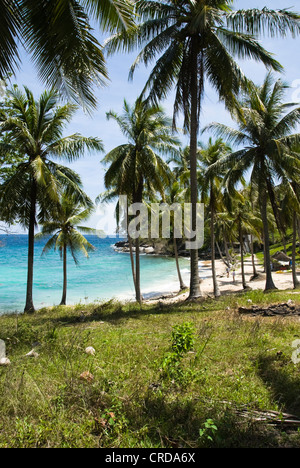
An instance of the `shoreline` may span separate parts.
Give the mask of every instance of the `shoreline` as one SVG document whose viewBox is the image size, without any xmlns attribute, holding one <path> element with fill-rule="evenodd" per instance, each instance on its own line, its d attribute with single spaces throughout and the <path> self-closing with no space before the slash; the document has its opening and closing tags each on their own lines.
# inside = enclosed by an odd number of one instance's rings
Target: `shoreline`
<svg viewBox="0 0 300 468">
<path fill-rule="evenodd" d="M 164 279 L 158 284 L 151 286 L 142 288 L 142 292 L 145 304 L 151 304 L 160 302 L 169 303 L 184 302 L 188 297 L 189 293 L 188 289 L 182 292 L 179 289 L 179 284 L 175 271 L 171 279 Z M 227 278 L 226 267 L 222 260 L 218 259 L 215 261 L 216 267 L 217 279 L 220 291 L 222 295 L 244 291 L 242 287 L 240 264 L 236 269 L 235 282 L 231 275 Z M 213 297 L 213 285 L 211 267 L 211 260 L 199 261 L 200 288 L 204 297 Z M 252 263 L 250 258 L 246 258 L 244 266 L 246 282 L 250 289 L 255 289 L 264 290 L 265 286 L 265 275 L 263 272 L 263 268 L 256 259 L 256 267 L 259 277 L 250 282 L 253 272 Z M 107 302 L 111 300 L 127 302 L 135 302 L 135 297 L 134 288 L 130 292 L 117 294 L 113 296 L 105 298 L 100 298 L 84 302 L 80 300 L 71 301 L 66 305 L 72 307 L 80 304 L 84 307 L 93 304 Z M 290 271 L 278 273 L 273 272 L 273 279 L 276 287 L 280 290 L 289 290 L 293 289 L 292 273 Z M 188 268 L 182 268 L 182 275 L 184 283 L 189 287 L 190 273 Z M 0 315 L 13 314 L 22 314 L 24 311 L 12 310 L 1 310 Z M 45 304 L 37 306 L 37 310 L 49 307 L 56 307 L 53 303 L 49 305 Z M 293 294 L 300 294 L 295 291 Z"/>
<path fill-rule="evenodd" d="M 219 259 L 215 260 L 217 279 L 221 295 L 246 291 L 242 286 L 241 269 L 239 263 L 235 272 L 235 281 L 233 281 L 232 274 L 227 277 L 226 267 L 223 261 Z M 256 269 L 259 277 L 251 281 L 251 277 L 253 276 L 253 270 L 251 258 L 246 258 L 244 264 L 246 283 L 250 290 L 265 290 L 265 273 L 263 272 L 263 268 L 256 259 Z M 201 291 L 204 297 L 213 297 L 213 284 L 211 267 L 211 263 L 210 259 L 205 261 L 201 261 L 201 268 L 199 268 L 200 282 Z M 285 272 L 272 272 L 273 280 L 278 290 L 289 290 L 293 289 L 292 271 L 287 271 Z M 160 298 L 159 297 L 145 300 L 146 303 L 151 303 L 163 300 L 169 303 L 187 300 L 189 293 L 188 291 L 181 293 L 178 291 L 170 289 L 168 294 L 164 291 Z M 300 292 L 293 292 L 290 294 L 300 294 Z M 184 277 L 185 284 L 189 284 Z"/>
</svg>

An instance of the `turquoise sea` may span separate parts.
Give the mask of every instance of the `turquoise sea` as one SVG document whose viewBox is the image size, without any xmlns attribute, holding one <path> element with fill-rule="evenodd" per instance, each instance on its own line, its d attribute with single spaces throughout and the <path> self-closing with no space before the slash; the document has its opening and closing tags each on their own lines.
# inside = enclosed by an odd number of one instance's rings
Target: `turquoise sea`
<svg viewBox="0 0 300 468">
<path fill-rule="evenodd" d="M 134 299 L 134 291 L 129 254 L 116 252 L 113 248 L 114 243 L 121 239 L 111 238 L 100 239 L 96 236 L 87 236 L 88 240 L 96 247 L 96 251 L 91 253 L 89 258 L 81 257 L 79 266 L 75 265 L 70 254 L 68 262 L 68 293 L 67 302 L 71 305 L 79 303 L 84 304 L 114 298 Z M 0 313 L 13 312 L 23 312 L 25 303 L 27 271 L 27 235 L 0 235 Z M 42 256 L 41 253 L 45 242 L 36 242 L 34 268 L 34 304 L 36 308 L 56 305 L 60 303 L 62 291 L 62 262 L 58 252 L 53 251 Z M 175 259 L 149 255 L 141 255 L 141 279 L 142 291 L 145 297 L 150 297 L 161 291 L 169 292 L 178 289 Z M 181 267 L 184 275 L 188 275 L 190 262 L 186 259 L 181 259 Z"/>
</svg>

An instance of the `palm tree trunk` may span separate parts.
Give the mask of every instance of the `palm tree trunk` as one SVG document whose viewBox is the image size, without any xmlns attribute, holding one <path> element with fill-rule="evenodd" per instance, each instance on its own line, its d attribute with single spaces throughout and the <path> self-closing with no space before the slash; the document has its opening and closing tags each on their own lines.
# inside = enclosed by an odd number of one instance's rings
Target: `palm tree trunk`
<svg viewBox="0 0 300 468">
<path fill-rule="evenodd" d="M 286 244 L 287 244 L 285 235 L 282 235 L 283 250 L 285 254 L 286 255 L 287 255 L 287 251 Z"/>
<path fill-rule="evenodd" d="M 228 266 L 229 268 L 229 262 L 225 259 L 221 250 L 221 248 L 218 242 L 216 240 L 216 245 L 221 259 L 227 268 Z"/>
<path fill-rule="evenodd" d="M 292 256 L 292 272 L 294 289 L 296 289 L 300 287 L 300 285 L 299 281 L 297 277 L 296 264 L 296 252 L 297 232 L 297 216 L 295 211 L 294 210 L 293 217 L 293 237 Z"/>
<path fill-rule="evenodd" d="M 127 208 L 127 237 L 128 239 L 130 256 L 132 273 L 134 286 L 134 287 L 136 291 L 136 277 L 134 261 L 133 250 L 132 239 L 129 233 L 129 228 L 128 230 L 129 224 L 129 220 L 128 209 L 128 205 Z"/>
<path fill-rule="evenodd" d="M 241 265 L 242 283 L 243 289 L 248 289 L 245 278 L 244 261 L 244 250 L 243 235 L 242 228 L 240 224 L 239 229 L 240 246 L 241 260 Z"/>
<path fill-rule="evenodd" d="M 264 235 L 263 234 L 264 244 L 264 254 L 265 262 L 266 282 L 265 291 L 277 289 L 273 281 L 271 269 L 270 247 L 269 234 L 268 220 L 267 215 L 267 194 L 266 190 L 262 190 L 261 197 L 261 201 L 260 206 L 263 225 L 263 229 Z"/>
<path fill-rule="evenodd" d="M 253 279 L 258 277 L 258 275 L 255 263 L 254 248 L 253 240 L 253 236 L 251 233 L 251 239 L 250 243 L 251 253 L 252 262 L 253 272 Z"/>
<path fill-rule="evenodd" d="M 63 292 L 62 299 L 60 305 L 66 305 L 67 289 L 67 247 L 68 246 L 64 245 L 63 250 Z"/>
<path fill-rule="evenodd" d="M 214 196 L 212 186 L 210 191 L 211 207 L 211 258 L 212 276 L 213 280 L 214 296 L 216 297 L 220 297 L 220 292 L 217 280 L 215 262 L 215 243 L 214 222 Z"/>
<path fill-rule="evenodd" d="M 187 288 L 188 287 L 184 284 L 181 273 L 180 268 L 178 254 L 177 241 L 175 237 L 173 237 L 174 250 L 176 265 L 178 277 L 179 282 L 181 291 Z"/>
<path fill-rule="evenodd" d="M 140 239 L 138 238 L 137 237 L 135 245 L 136 249 L 136 301 L 140 303 L 142 302 L 141 290 L 140 281 Z"/>
<path fill-rule="evenodd" d="M 298 239 L 300 239 L 300 219 L 297 215 L 297 223 L 298 235 Z"/>
<path fill-rule="evenodd" d="M 192 57 L 191 59 L 194 65 L 192 68 L 191 79 L 191 110 L 190 141 L 190 186 L 191 194 L 192 216 L 192 220 L 191 225 L 193 232 L 196 232 L 197 222 L 198 183 L 197 182 L 197 145 L 199 125 L 198 118 L 198 60 L 195 40 L 192 39 Z M 202 295 L 200 288 L 198 257 L 198 248 L 190 249 L 190 289 L 189 300 L 201 297 Z"/>
<path fill-rule="evenodd" d="M 34 237 L 36 217 L 36 206 L 37 190 L 36 183 L 33 179 L 31 190 L 31 200 L 29 224 L 28 241 L 28 261 L 27 278 L 27 282 L 26 303 L 24 311 L 26 313 L 34 313 L 35 311 L 33 303 L 33 278 L 34 256 Z"/>
<path fill-rule="evenodd" d="M 129 234 L 128 235 L 129 250 L 130 254 L 131 266 L 132 271 L 133 281 L 135 289 L 136 289 L 136 279 L 135 266 L 134 262 L 133 247 L 132 240 Z"/>
<path fill-rule="evenodd" d="M 140 303 L 142 303 L 141 287 L 140 278 L 140 241 L 139 237 L 138 237 L 135 244 L 136 250 L 135 256 L 136 260 L 135 271 L 135 281 L 136 297 L 136 301 Z M 143 177 L 141 177 L 141 178 L 138 185 L 136 193 L 134 197 L 134 203 L 142 203 L 144 182 Z"/>
<path fill-rule="evenodd" d="M 232 259 L 230 254 L 229 252 L 227 240 L 225 238 L 224 243 L 224 245 L 226 257 L 227 258 L 228 266 L 232 263 Z"/>
</svg>

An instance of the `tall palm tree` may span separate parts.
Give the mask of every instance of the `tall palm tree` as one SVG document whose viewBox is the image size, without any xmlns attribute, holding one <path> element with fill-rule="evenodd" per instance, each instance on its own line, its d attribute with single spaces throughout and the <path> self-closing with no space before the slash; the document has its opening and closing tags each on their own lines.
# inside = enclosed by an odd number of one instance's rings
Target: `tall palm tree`
<svg viewBox="0 0 300 468">
<path fill-rule="evenodd" d="M 242 176 L 250 171 L 250 183 L 258 188 L 260 209 L 263 226 L 266 278 L 266 290 L 275 289 L 271 271 L 269 229 L 267 212 L 269 199 L 271 202 L 276 219 L 276 212 L 274 198 L 274 188 L 279 181 L 292 181 L 299 177 L 300 167 L 300 158 L 298 152 L 293 151 L 293 147 L 300 139 L 300 134 L 291 134 L 300 121 L 300 108 L 295 108 L 295 103 L 282 103 L 286 87 L 280 79 L 275 82 L 271 74 L 268 74 L 262 86 L 249 85 L 248 93 L 240 100 L 239 111 L 234 115 L 239 129 L 232 129 L 224 125 L 216 123 L 209 126 L 218 136 L 226 138 L 230 143 L 242 145 L 241 149 L 220 160 L 215 166 L 232 167 L 226 177 L 228 190 L 233 190 L 235 185 L 239 182 Z M 290 108 L 294 109 L 287 113 Z"/>
<path fill-rule="evenodd" d="M 281 216 L 284 218 L 286 230 L 283 234 L 285 240 L 287 236 L 287 230 L 290 226 L 292 229 L 292 274 L 294 289 L 298 289 L 300 286 L 299 280 L 297 276 L 296 261 L 296 252 L 298 232 L 297 221 L 298 216 L 299 218 L 300 206 L 300 200 L 299 181 L 295 177 L 293 181 L 286 180 L 282 183 L 276 187 L 277 189 L 276 193 L 280 199 Z M 284 244 L 284 249 L 286 254 L 286 244 Z"/>
<path fill-rule="evenodd" d="M 129 142 L 115 148 L 107 154 L 103 161 L 110 166 L 105 175 L 105 185 L 107 189 L 113 188 L 113 194 L 127 195 L 130 204 L 142 203 L 144 190 L 158 192 L 163 196 L 165 187 L 169 182 L 169 168 L 162 158 L 165 154 L 175 153 L 179 142 L 172 134 L 170 122 L 160 106 L 147 106 L 139 98 L 131 108 L 125 99 L 123 115 L 119 115 L 112 111 L 107 114 L 107 119 L 113 119 L 119 126 L 121 131 Z M 140 286 L 139 236 L 135 241 L 136 257 L 135 273 L 136 301 L 142 302 Z"/>
<path fill-rule="evenodd" d="M 241 270 L 242 282 L 243 289 L 248 289 L 245 276 L 244 259 L 244 254 L 245 246 L 244 239 L 246 235 L 254 235 L 259 238 L 259 232 L 261 225 L 261 220 L 257 217 L 253 211 L 251 201 L 251 197 L 249 197 L 249 191 L 247 186 L 245 189 L 229 194 L 231 195 L 229 199 L 225 196 L 226 204 L 231 218 L 236 228 L 238 241 L 240 244 Z"/>
<path fill-rule="evenodd" d="M 196 231 L 197 219 L 197 145 L 200 117 L 206 81 L 211 83 L 220 97 L 231 110 L 235 103 L 235 96 L 245 78 L 233 57 L 255 59 L 270 68 L 279 71 L 283 68 L 261 45 L 255 37 L 269 31 L 271 35 L 277 34 L 285 37 L 288 31 L 294 36 L 300 32 L 300 15 L 286 10 L 275 11 L 265 8 L 261 10 L 257 9 L 233 11 L 232 0 L 139 0 L 137 4 L 137 11 L 142 23 L 136 28 L 131 28 L 112 37 L 107 44 L 108 53 L 124 50 L 128 51 L 143 48 L 132 67 L 130 74 L 131 78 L 137 66 L 142 62 L 147 66 L 154 60 L 155 64 L 144 89 L 144 94 L 149 91 L 149 99 L 155 103 L 164 98 L 175 85 L 176 91 L 174 110 L 174 123 L 179 110 L 184 114 L 184 125 L 190 135 L 190 172 L 192 215 L 192 229 Z M 190 299 L 200 297 L 198 263 L 198 249 L 191 249 L 191 274 Z"/>
<path fill-rule="evenodd" d="M 66 305 L 67 291 L 67 252 L 70 251 L 76 266 L 78 262 L 77 252 L 81 252 L 88 258 L 88 253 L 96 248 L 84 237 L 82 233 L 89 234 L 96 234 L 97 230 L 79 225 L 91 216 L 92 208 L 85 208 L 68 195 L 63 194 L 60 202 L 52 213 L 51 221 L 44 221 L 41 232 L 34 237 L 38 240 L 50 237 L 45 245 L 41 254 L 46 254 L 50 249 L 58 250 L 61 256 L 63 263 L 63 288 L 62 299 L 60 305 Z"/>
<path fill-rule="evenodd" d="M 200 143 L 200 169 L 198 177 L 199 179 L 199 185 L 201 188 L 201 201 L 205 203 L 209 202 L 210 220 L 211 250 L 211 259 L 214 293 L 215 297 L 219 297 L 221 295 L 218 285 L 215 264 L 215 220 L 216 212 L 222 210 L 221 206 L 223 197 L 222 192 L 222 183 L 224 175 L 224 171 L 213 172 L 208 170 L 209 167 L 230 152 L 230 147 L 224 143 L 222 139 L 218 139 L 214 141 L 210 138 L 207 145 Z"/>
<path fill-rule="evenodd" d="M 10 98 L 10 106 L 8 115 L 2 115 L 0 130 L 8 135 L 12 143 L 12 147 L 16 146 L 26 159 L 16 167 L 14 174 L 1 186 L 0 199 L 0 211 L 6 221 L 19 221 L 28 231 L 28 266 L 27 289 L 25 312 L 33 312 L 34 308 L 32 295 L 33 283 L 34 239 L 35 225 L 44 220 L 52 205 L 58 202 L 60 194 L 65 190 L 68 195 L 72 195 L 88 207 L 90 202 L 82 190 L 79 177 L 74 171 L 53 161 L 53 159 L 72 161 L 83 155 L 85 151 L 103 151 L 103 146 L 99 138 L 89 138 L 76 134 L 64 137 L 63 133 L 66 125 L 71 119 L 77 107 L 69 104 L 62 106 L 58 106 L 58 96 L 56 91 L 44 92 L 37 101 L 27 87 L 24 94 L 18 88 L 14 88 L 9 94 Z"/>
<path fill-rule="evenodd" d="M 120 31 L 133 24 L 132 3 L 128 0 L 0 0 L 0 28 L 1 32 L 0 43 L 0 79 L 6 78 L 10 73 L 14 73 L 20 64 L 20 44 L 24 45 L 38 69 L 41 79 L 49 86 L 54 86 L 70 98 L 90 107 L 95 107 L 96 103 L 92 88 L 95 83 L 101 84 L 108 78 L 102 48 L 98 41 L 93 34 L 91 19 L 98 22 L 102 31 Z"/>
<path fill-rule="evenodd" d="M 166 194 L 166 202 L 170 205 L 176 204 L 182 206 L 186 199 L 187 189 L 181 186 L 181 185 L 176 179 L 177 172 L 175 168 L 174 177 L 175 179 L 171 185 L 167 187 Z M 178 247 L 178 243 L 177 239 L 175 235 L 175 216 L 172 212 L 172 220 L 171 218 L 172 227 L 173 247 L 175 259 L 178 278 L 180 287 L 180 291 L 187 289 L 187 287 L 184 282 L 182 276 L 180 268 L 179 260 Z"/>
</svg>

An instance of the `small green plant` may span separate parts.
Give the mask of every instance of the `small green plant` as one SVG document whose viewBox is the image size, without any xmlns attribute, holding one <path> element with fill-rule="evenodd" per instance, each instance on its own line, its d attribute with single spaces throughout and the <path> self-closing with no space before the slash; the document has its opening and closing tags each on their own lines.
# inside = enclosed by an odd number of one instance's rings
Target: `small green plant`
<svg viewBox="0 0 300 468">
<path fill-rule="evenodd" d="M 183 371 L 182 364 L 182 360 L 185 354 L 192 350 L 195 342 L 194 333 L 195 332 L 194 325 L 190 322 L 185 322 L 184 324 L 173 326 L 172 336 L 171 351 L 166 352 L 162 362 L 163 376 L 168 377 L 174 380 L 184 380 L 185 377 L 187 377 L 187 373 Z"/>
<path fill-rule="evenodd" d="M 203 426 L 199 431 L 199 439 L 201 443 L 213 442 L 215 436 L 218 430 L 218 429 L 213 420 L 211 419 L 207 419 L 203 425 Z"/>
<path fill-rule="evenodd" d="M 194 333 L 195 332 L 194 325 L 190 322 L 185 322 L 185 323 L 173 327 L 172 338 L 172 349 L 177 355 L 181 356 L 186 353 L 192 350 L 195 342 Z"/>
</svg>

